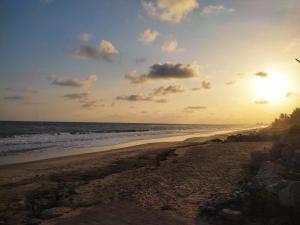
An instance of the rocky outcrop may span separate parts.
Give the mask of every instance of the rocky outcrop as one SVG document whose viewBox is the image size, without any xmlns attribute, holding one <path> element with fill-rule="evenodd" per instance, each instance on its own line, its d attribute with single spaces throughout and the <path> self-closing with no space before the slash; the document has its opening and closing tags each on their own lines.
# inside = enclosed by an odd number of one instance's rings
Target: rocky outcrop
<svg viewBox="0 0 300 225">
<path fill-rule="evenodd" d="M 251 156 L 251 162 L 249 166 L 251 174 L 249 177 L 245 177 L 245 181 L 237 191 L 227 194 L 220 194 L 213 196 L 204 204 L 200 208 L 200 214 L 206 216 L 216 224 L 243 224 L 255 218 L 260 218 L 263 224 L 274 225 L 282 225 L 286 224 L 293 225 L 299 224 L 300 218 L 300 166 L 300 134 L 296 133 L 286 133 L 275 143 L 270 151 L 253 152 Z M 239 136 L 238 140 L 244 139 Z M 234 137 L 232 140 L 238 137 Z"/>
</svg>

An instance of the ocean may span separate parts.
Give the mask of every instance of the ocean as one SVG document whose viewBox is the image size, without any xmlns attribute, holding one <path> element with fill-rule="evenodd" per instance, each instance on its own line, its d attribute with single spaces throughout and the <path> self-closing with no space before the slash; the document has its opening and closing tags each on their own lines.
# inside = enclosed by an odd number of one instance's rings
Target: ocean
<svg viewBox="0 0 300 225">
<path fill-rule="evenodd" d="M 141 140 L 150 140 L 169 137 L 182 136 L 195 134 L 195 136 L 206 136 L 212 134 L 240 130 L 255 127 L 246 125 L 220 125 L 198 124 L 159 124 L 125 123 L 97 123 L 75 122 L 14 122 L 2 121 L 0 124 L 0 157 L 28 152 L 33 153 L 68 151 L 72 151 L 72 149 L 111 146 Z"/>
</svg>

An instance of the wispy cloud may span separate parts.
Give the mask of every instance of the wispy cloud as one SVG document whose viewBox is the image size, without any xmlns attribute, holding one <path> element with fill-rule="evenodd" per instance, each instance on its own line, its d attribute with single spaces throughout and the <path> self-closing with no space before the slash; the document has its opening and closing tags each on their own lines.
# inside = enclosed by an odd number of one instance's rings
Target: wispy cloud
<svg viewBox="0 0 300 225">
<path fill-rule="evenodd" d="M 178 44 L 177 40 L 170 40 L 172 41 L 168 41 L 164 42 L 162 46 L 161 47 L 161 51 L 164 52 L 170 53 L 173 52 L 181 52 L 185 50 L 183 48 L 179 48 L 178 45 Z"/>
<path fill-rule="evenodd" d="M 263 78 L 268 77 L 268 73 L 261 71 L 256 73 L 255 72 L 255 76 L 262 77 Z"/>
<path fill-rule="evenodd" d="M 295 92 L 287 92 L 286 95 L 287 98 L 294 97 L 300 97 L 300 94 Z"/>
<path fill-rule="evenodd" d="M 231 13 L 235 12 L 235 9 L 233 8 L 226 8 L 225 6 L 221 5 L 209 5 L 205 7 L 204 7 L 201 12 L 201 14 L 206 16 L 213 15 L 218 15 L 224 13 Z"/>
<path fill-rule="evenodd" d="M 183 111 L 188 113 L 192 113 L 198 110 L 204 110 L 208 108 L 205 106 L 188 106 L 186 107 L 185 107 Z"/>
<path fill-rule="evenodd" d="M 70 100 L 75 100 L 79 102 L 83 108 L 91 108 L 96 106 L 97 101 L 94 95 L 89 92 L 83 92 L 81 93 L 69 93 L 64 95 L 64 97 Z"/>
<path fill-rule="evenodd" d="M 236 80 L 233 80 L 226 82 L 226 85 L 232 85 L 236 83 Z"/>
<path fill-rule="evenodd" d="M 31 86 L 11 86 L 9 87 L 5 87 L 4 90 L 11 92 L 20 92 L 32 94 L 38 94 L 39 92 L 39 91 L 35 89 Z"/>
<path fill-rule="evenodd" d="M 19 95 L 15 95 L 11 96 L 6 96 L 3 98 L 4 100 L 15 101 L 24 101 L 31 100 L 31 97 L 27 96 Z"/>
<path fill-rule="evenodd" d="M 119 100 L 130 101 L 134 102 L 141 101 L 147 101 L 161 103 L 165 103 L 168 101 L 165 99 L 157 99 L 151 96 L 147 96 L 138 94 L 133 94 L 135 95 L 129 95 L 117 96 L 116 99 Z"/>
<path fill-rule="evenodd" d="M 269 102 L 267 100 L 263 99 L 259 100 L 256 100 L 255 103 L 258 104 L 268 104 Z"/>
<path fill-rule="evenodd" d="M 212 84 L 211 83 L 207 81 L 203 81 L 201 84 L 201 87 L 197 87 L 191 89 L 194 91 L 203 90 L 208 90 L 212 88 Z"/>
<path fill-rule="evenodd" d="M 190 12 L 199 7 L 198 1 L 194 0 L 142 0 L 142 5 L 146 12 L 150 17 L 158 19 L 162 21 L 165 21 L 174 23 L 178 23 L 190 13 Z"/>
<path fill-rule="evenodd" d="M 78 49 L 66 49 L 66 52 L 76 58 L 84 60 L 90 59 L 97 60 L 104 60 L 110 62 L 111 62 L 113 57 L 117 55 L 119 52 L 111 42 L 104 40 L 102 40 L 99 44 L 98 46 L 88 45 L 83 45 Z"/>
<path fill-rule="evenodd" d="M 298 38 L 292 41 L 286 46 L 284 50 L 285 52 L 289 52 L 297 49 L 298 51 L 300 48 L 300 38 Z"/>
<path fill-rule="evenodd" d="M 155 41 L 156 39 L 160 34 L 159 32 L 154 30 L 148 29 L 146 29 L 146 30 L 141 33 L 140 33 L 139 37 L 139 41 L 145 44 L 148 44 Z"/>
<path fill-rule="evenodd" d="M 245 77 L 245 74 L 241 73 L 239 73 L 236 75 L 236 79 L 235 77 L 234 79 L 229 81 L 224 84 L 228 85 L 232 85 L 237 83 L 237 82 Z"/>
<path fill-rule="evenodd" d="M 85 88 L 89 87 L 97 80 L 97 76 L 95 74 L 91 74 L 93 75 L 89 75 L 86 79 L 81 80 L 77 78 L 71 78 L 59 77 L 54 75 L 49 77 L 49 80 L 51 80 L 53 85 L 64 86 L 74 87 L 83 88 L 83 87 Z"/>
<path fill-rule="evenodd" d="M 90 33 L 83 33 L 79 35 L 79 40 L 84 41 L 82 42 L 86 42 L 90 41 L 90 39 L 94 36 Z"/>
<path fill-rule="evenodd" d="M 125 78 L 131 81 L 132 83 L 137 84 L 143 83 L 147 81 L 147 80 L 166 79 L 188 79 L 193 78 L 199 75 L 199 65 L 197 64 L 188 64 L 186 65 L 169 63 L 165 63 L 163 64 L 155 64 L 151 66 L 150 67 L 149 72 L 146 74 L 138 75 L 136 71 L 130 71 L 127 75 L 126 73 Z"/>
<path fill-rule="evenodd" d="M 166 87 L 163 86 L 153 89 L 151 95 L 156 96 L 163 96 L 171 94 L 180 93 L 184 92 L 186 90 L 180 85 L 170 85 Z"/>
</svg>

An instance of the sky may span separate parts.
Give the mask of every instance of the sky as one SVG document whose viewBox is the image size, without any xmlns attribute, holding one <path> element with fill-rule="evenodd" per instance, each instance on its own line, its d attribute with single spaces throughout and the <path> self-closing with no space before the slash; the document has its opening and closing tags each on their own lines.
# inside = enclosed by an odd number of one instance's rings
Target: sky
<svg viewBox="0 0 300 225">
<path fill-rule="evenodd" d="M 35 121 L 71 121 L 116 122 L 179 123 L 246 124 L 261 122 L 270 123 L 280 112 L 289 113 L 300 104 L 300 64 L 294 58 L 300 58 L 300 0 L 108 0 L 28 0 L 24 1 L 10 0 L 0 0 L 0 120 Z"/>
</svg>

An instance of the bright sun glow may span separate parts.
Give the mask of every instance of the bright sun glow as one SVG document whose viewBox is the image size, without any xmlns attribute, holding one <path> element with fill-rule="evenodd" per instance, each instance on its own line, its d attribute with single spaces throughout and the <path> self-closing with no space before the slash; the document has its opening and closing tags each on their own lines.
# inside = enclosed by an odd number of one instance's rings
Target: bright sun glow
<svg viewBox="0 0 300 225">
<path fill-rule="evenodd" d="M 277 70 L 274 70 L 270 69 L 272 70 L 267 70 L 268 77 L 260 77 L 258 76 L 254 78 L 254 84 L 255 100 L 258 101 L 266 101 L 272 103 L 277 102 L 286 98 L 286 94 L 291 90 L 291 85 L 288 76 L 282 72 L 281 72 Z"/>
</svg>

